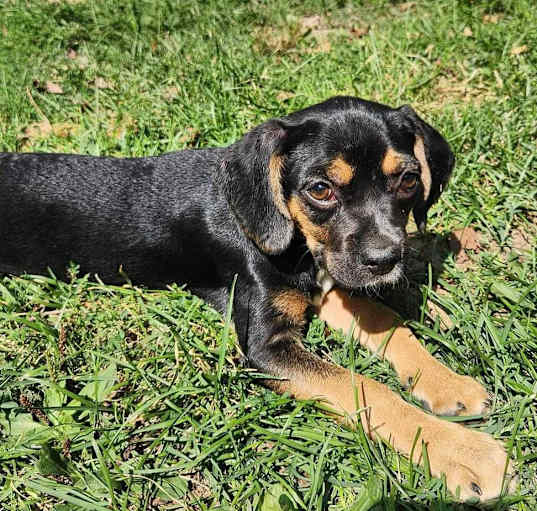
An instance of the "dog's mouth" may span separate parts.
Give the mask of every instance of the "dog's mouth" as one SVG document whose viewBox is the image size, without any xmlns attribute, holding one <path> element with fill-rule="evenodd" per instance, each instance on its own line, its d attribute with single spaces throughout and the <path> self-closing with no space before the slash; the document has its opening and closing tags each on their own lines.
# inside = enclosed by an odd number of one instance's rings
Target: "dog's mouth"
<svg viewBox="0 0 537 511">
<path fill-rule="evenodd" d="M 363 279 L 364 283 L 358 287 L 367 288 L 372 288 L 390 286 L 394 286 L 400 282 L 404 275 L 404 265 L 403 261 L 399 261 L 395 265 L 391 266 L 377 267 L 372 271 L 367 268 L 362 272 L 366 274 Z"/>
<path fill-rule="evenodd" d="M 357 262 L 351 265 L 346 264 L 337 257 L 326 255 L 323 253 L 314 256 L 317 268 L 316 283 L 321 290 L 323 295 L 327 293 L 335 286 L 346 288 L 352 290 L 361 290 L 376 289 L 388 286 L 395 286 L 401 281 L 404 275 L 404 261 L 403 259 L 392 265 L 378 266 L 372 267 Z"/>
</svg>

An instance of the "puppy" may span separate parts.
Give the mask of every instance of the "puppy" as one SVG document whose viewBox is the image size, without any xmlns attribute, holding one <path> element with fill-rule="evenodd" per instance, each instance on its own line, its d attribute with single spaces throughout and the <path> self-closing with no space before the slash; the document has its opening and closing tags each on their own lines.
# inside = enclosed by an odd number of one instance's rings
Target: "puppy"
<svg viewBox="0 0 537 511">
<path fill-rule="evenodd" d="M 191 290 L 221 311 L 225 309 L 231 283 L 237 274 L 233 308 L 234 323 L 241 347 L 251 366 L 275 378 L 266 380 L 266 385 L 278 392 L 287 392 L 299 399 L 321 399 L 349 425 L 360 420 L 368 435 L 381 438 L 417 463 L 423 460 L 425 445 L 431 470 L 436 477 L 445 473 L 448 489 L 464 498 L 475 497 L 486 500 L 500 496 L 507 459 L 503 446 L 489 435 L 441 420 L 406 403 L 385 386 L 316 357 L 302 346 L 300 339 L 308 314 L 314 310 L 331 326 L 349 331 L 353 323 L 356 340 L 391 361 L 401 380 L 435 414 L 484 414 L 489 404 L 487 392 L 477 381 L 455 374 L 435 360 L 397 320 L 391 310 L 348 294 L 348 290 L 396 284 L 403 275 L 407 219 L 411 210 L 418 226 L 424 230 L 428 208 L 437 200 L 454 166 L 454 157 L 445 139 L 406 105 L 397 109 L 352 97 L 336 97 L 322 103 L 257 126 L 230 147 L 182 151 L 155 157 L 126 159 L 56 154 L 0 154 L 0 272 L 13 274 L 45 272 L 48 268 L 62 276 L 70 260 L 78 263 L 83 273 L 96 273 L 107 283 L 121 283 L 120 266 L 132 282 L 158 288 L 173 282 L 187 283 Z"/>
</svg>

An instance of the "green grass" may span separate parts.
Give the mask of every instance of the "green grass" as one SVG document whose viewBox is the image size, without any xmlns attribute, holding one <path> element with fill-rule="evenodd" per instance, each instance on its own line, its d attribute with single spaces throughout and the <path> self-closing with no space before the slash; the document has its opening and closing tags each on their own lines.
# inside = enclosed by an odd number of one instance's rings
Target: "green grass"
<svg viewBox="0 0 537 511">
<path fill-rule="evenodd" d="M 468 424 L 506 441 L 518 466 L 520 481 L 517 496 L 505 506 L 516 511 L 537 508 L 537 313 L 536 195 L 537 17 L 533 0 L 423 0 L 409 6 L 380 0 L 353 3 L 342 0 L 275 1 L 78 1 L 60 2 L 5 0 L 0 5 L 0 151 L 55 151 L 121 155 L 150 155 L 181 148 L 228 144 L 255 124 L 339 94 L 352 94 L 394 105 L 410 103 L 447 136 L 459 160 L 451 184 L 429 219 L 429 234 L 415 260 L 443 254 L 432 268 L 422 263 L 411 277 L 411 287 L 447 312 L 454 325 L 447 330 L 419 296 L 412 326 L 430 350 L 456 371 L 474 376 L 496 395 L 491 417 Z M 227 322 L 177 283 L 166 291 L 107 286 L 82 276 L 74 277 L 68 284 L 49 277 L 3 277 L 0 281 L 0 506 L 1 510 L 142 509 L 348 510 L 385 509 L 456 510 L 442 484 L 385 447 L 368 441 L 362 432 L 339 427 L 312 403 L 298 402 L 256 386 L 256 375 L 242 367 L 236 346 L 225 345 Z M 327 332 L 319 320 L 313 320 L 305 339 L 309 349 L 378 379 L 404 395 L 390 367 L 361 349 L 352 350 L 343 333 Z M 469 263 L 462 264 L 444 250 L 449 232 L 470 225 L 482 237 Z M 47 93 L 47 81 L 60 86 L 64 94 Z M 320 16 L 320 27 L 312 26 L 313 16 Z"/>
</svg>

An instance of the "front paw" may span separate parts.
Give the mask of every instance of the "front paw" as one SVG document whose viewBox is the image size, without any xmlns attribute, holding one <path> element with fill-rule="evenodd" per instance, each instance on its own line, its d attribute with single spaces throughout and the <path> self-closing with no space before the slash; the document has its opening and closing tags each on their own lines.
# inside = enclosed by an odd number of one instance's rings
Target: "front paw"
<svg viewBox="0 0 537 511">
<path fill-rule="evenodd" d="M 408 375 L 402 378 L 403 382 L 411 391 L 414 396 L 422 402 L 425 408 L 435 414 L 448 416 L 461 415 L 483 415 L 489 412 L 491 405 L 491 400 L 485 388 L 473 378 L 456 374 L 439 363 L 436 369 L 414 375 Z"/>
<path fill-rule="evenodd" d="M 432 475 L 440 476 L 443 472 L 446 477 L 447 487 L 454 495 L 458 494 L 461 500 L 476 498 L 483 502 L 495 499 L 512 491 L 514 484 L 513 467 L 502 444 L 487 434 L 471 430 L 455 424 L 449 424 L 438 432 L 436 438 L 428 443 L 427 448 Z M 504 482 L 504 472 L 506 476 Z"/>
</svg>

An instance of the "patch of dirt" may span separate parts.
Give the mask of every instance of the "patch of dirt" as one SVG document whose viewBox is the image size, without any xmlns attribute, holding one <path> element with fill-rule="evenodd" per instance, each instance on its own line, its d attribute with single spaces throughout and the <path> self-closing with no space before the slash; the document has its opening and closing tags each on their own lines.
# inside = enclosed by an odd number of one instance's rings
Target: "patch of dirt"
<svg viewBox="0 0 537 511">
<path fill-rule="evenodd" d="M 356 38 L 361 38 L 369 33 L 370 29 L 370 25 L 365 25 L 361 26 L 353 26 L 350 31 L 350 33 L 351 37 Z"/>
<path fill-rule="evenodd" d="M 317 42 L 317 46 L 306 51 L 309 53 L 328 53 L 331 49 L 330 37 L 344 36 L 354 39 L 360 39 L 367 34 L 370 28 L 368 25 L 352 24 L 350 26 L 332 22 L 332 21 L 317 15 L 315 16 L 300 18 L 299 22 L 304 31 L 304 35 L 314 38 Z"/>
<path fill-rule="evenodd" d="M 463 31 L 463 35 L 466 37 L 473 37 L 473 33 L 472 29 L 468 26 L 466 26 Z"/>
<path fill-rule="evenodd" d="M 67 58 L 76 63 L 76 64 L 79 68 L 79 69 L 83 70 L 87 68 L 89 64 L 89 59 L 86 55 L 80 54 L 74 49 L 70 48 L 67 52 L 66 54 Z"/>
<path fill-rule="evenodd" d="M 512 249 L 522 254 L 530 251 L 534 245 L 531 234 L 522 228 L 520 227 L 515 229 L 511 233 L 511 245 Z"/>
<path fill-rule="evenodd" d="M 178 87 L 174 86 L 170 86 L 170 87 L 165 88 L 162 93 L 162 96 L 167 100 L 172 100 L 178 97 L 179 95 L 180 90 Z"/>
<path fill-rule="evenodd" d="M 464 227 L 466 228 L 454 230 L 449 239 L 449 245 L 450 251 L 454 254 L 455 262 L 458 266 L 464 269 L 470 267 L 473 263 L 471 256 L 472 253 L 478 253 L 481 249 L 481 235 L 471 227 Z"/>
<path fill-rule="evenodd" d="M 88 0 L 45 0 L 50 4 L 58 4 L 62 3 L 62 1 L 68 4 L 72 5 L 76 5 L 81 4 L 86 2 Z"/>
<path fill-rule="evenodd" d="M 277 94 L 276 98 L 278 101 L 283 102 L 284 102 L 296 96 L 294 93 L 287 91 L 281 91 Z"/>
<path fill-rule="evenodd" d="M 131 115 L 127 113 L 119 114 L 114 112 L 110 112 L 109 116 L 107 132 L 107 136 L 114 139 L 119 140 L 125 137 L 128 131 L 135 131 L 137 125 L 137 121 Z"/>
<path fill-rule="evenodd" d="M 520 46 L 515 46 L 511 48 L 510 54 L 514 56 L 520 55 L 529 51 L 529 49 L 528 45 L 525 44 Z"/>
<path fill-rule="evenodd" d="M 480 234 L 476 230 L 471 227 L 464 227 L 466 228 L 454 230 L 450 241 L 450 249 L 455 253 L 461 250 L 468 250 L 477 251 L 481 248 L 480 239 Z"/>
<path fill-rule="evenodd" d="M 304 50 L 305 53 L 329 53 L 332 47 L 330 38 L 340 36 L 344 36 L 355 39 L 365 36 L 369 31 L 369 26 L 358 23 L 340 23 L 332 21 L 329 17 L 316 14 L 294 19 L 290 19 L 285 26 L 265 26 L 257 28 L 255 35 L 254 49 L 262 53 L 281 54 L 294 51 L 303 39 L 312 40 L 315 44 Z"/>
<path fill-rule="evenodd" d="M 108 81 L 103 78 L 98 76 L 90 84 L 94 86 L 98 89 L 111 89 L 114 87 L 113 86 L 112 82 Z"/>
<path fill-rule="evenodd" d="M 489 252 L 498 256 L 504 262 L 508 260 L 514 253 L 522 261 L 530 257 L 533 249 L 537 244 L 537 212 L 533 223 L 531 214 L 527 214 L 526 218 L 529 222 L 515 227 L 510 231 L 508 240 L 504 246 L 500 246 L 494 239 L 481 240 L 486 243 L 486 248 Z"/>
<path fill-rule="evenodd" d="M 39 91 L 44 93 L 55 94 L 63 94 L 64 92 L 61 86 L 56 82 L 50 80 L 43 83 L 36 79 L 37 80 L 33 80 L 33 87 Z"/>
<path fill-rule="evenodd" d="M 296 48 L 305 31 L 299 23 L 295 23 L 282 27 L 264 26 L 257 29 L 254 34 L 254 48 L 257 52 L 265 54 L 284 54 Z"/>
<path fill-rule="evenodd" d="M 187 127 L 184 134 L 178 139 L 180 144 L 185 144 L 190 147 L 195 146 L 199 139 L 201 135 L 200 131 L 196 129 L 191 127 Z"/>
<path fill-rule="evenodd" d="M 491 89 L 490 85 L 486 83 L 480 74 L 481 70 L 477 69 L 468 77 L 461 80 L 458 75 L 442 75 L 437 81 L 433 89 L 435 100 L 429 106 L 430 108 L 443 106 L 447 103 L 455 103 L 460 102 L 468 104 L 480 105 L 484 102 L 493 100 L 497 97 Z M 477 82 L 473 80 L 479 75 Z"/>
<path fill-rule="evenodd" d="M 51 81 L 47 81 L 45 85 L 45 88 L 46 92 L 53 94 L 63 94 L 64 92 L 62 88 L 59 84 L 56 83 Z"/>
<path fill-rule="evenodd" d="M 21 150 L 26 151 L 37 141 L 46 139 L 52 136 L 64 138 L 77 134 L 80 130 L 80 126 L 71 122 L 50 123 L 47 119 L 42 119 L 44 120 L 28 125 L 18 137 L 22 141 Z"/>
<path fill-rule="evenodd" d="M 206 480 L 199 472 L 195 472 L 191 477 L 185 476 L 185 477 L 189 482 L 189 486 L 191 491 L 191 495 L 196 499 L 206 499 L 212 496 L 212 491 Z"/>
<path fill-rule="evenodd" d="M 257 451 L 255 452 L 262 453 L 270 451 L 274 448 L 276 444 L 273 442 L 269 441 L 265 441 L 257 445 L 256 450 Z"/>
<path fill-rule="evenodd" d="M 537 244 L 537 212 L 527 212 L 525 216 L 525 222 L 522 222 L 515 226 L 510 232 L 509 241 L 506 248 L 501 251 L 502 256 L 506 259 L 512 251 L 517 254 L 519 259 L 523 260 L 530 257 Z"/>
<path fill-rule="evenodd" d="M 484 14 L 482 20 L 484 24 L 486 24 L 490 23 L 491 24 L 496 24 L 503 18 L 503 14 L 499 13 L 494 13 L 496 14 Z"/>
<path fill-rule="evenodd" d="M 311 29 L 326 25 L 325 20 L 319 15 L 313 15 L 311 16 L 305 16 L 300 19 L 299 22 L 303 29 L 308 30 L 306 29 Z"/>
<path fill-rule="evenodd" d="M 401 12 L 405 12 L 411 10 L 415 8 L 417 3 L 414 1 L 409 1 L 407 2 L 399 3 L 398 8 Z"/>
</svg>

